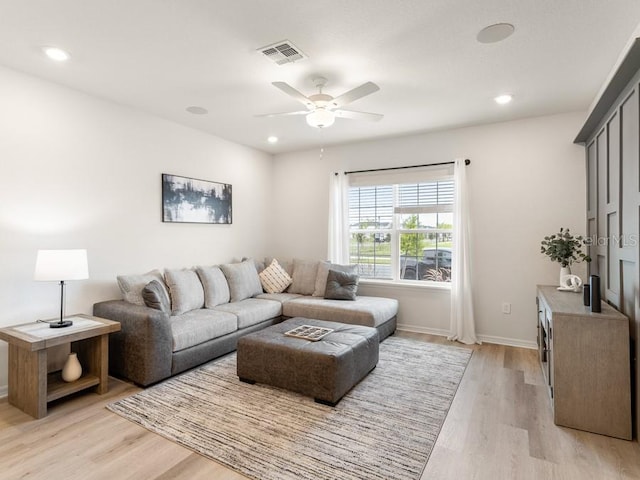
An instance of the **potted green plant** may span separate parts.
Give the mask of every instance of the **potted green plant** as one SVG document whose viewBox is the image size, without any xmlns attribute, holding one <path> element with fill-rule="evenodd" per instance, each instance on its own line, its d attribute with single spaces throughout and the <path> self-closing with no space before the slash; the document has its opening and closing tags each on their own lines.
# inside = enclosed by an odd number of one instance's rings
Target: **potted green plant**
<svg viewBox="0 0 640 480">
<path fill-rule="evenodd" d="M 569 229 L 560 228 L 559 233 L 544 237 L 541 243 L 541 253 L 545 254 L 553 261 L 561 264 L 560 283 L 562 286 L 562 278 L 566 275 L 571 274 L 570 268 L 571 264 L 583 261 L 590 262 L 591 258 L 587 254 L 583 252 L 583 246 L 587 244 L 586 240 L 581 236 L 574 237 L 571 233 Z"/>
</svg>

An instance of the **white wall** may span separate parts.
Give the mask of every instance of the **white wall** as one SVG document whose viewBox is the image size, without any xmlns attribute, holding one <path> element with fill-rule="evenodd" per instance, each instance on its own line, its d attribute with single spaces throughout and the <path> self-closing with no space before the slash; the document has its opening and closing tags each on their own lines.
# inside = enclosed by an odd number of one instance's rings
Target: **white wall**
<svg viewBox="0 0 640 480">
<path fill-rule="evenodd" d="M 228 262 L 246 255 L 260 258 L 266 255 L 266 235 L 270 222 L 272 156 L 167 121 L 0 67 L 0 306 L 0 327 L 57 316 L 59 301 L 59 287 L 54 283 L 33 282 L 33 273 L 37 249 L 87 248 L 91 279 L 68 284 L 67 309 L 69 313 L 90 313 L 93 302 L 120 297 L 115 280 L 117 274 L 141 273 L 154 268 L 177 267 Z M 233 225 L 165 224 L 161 222 L 161 173 L 170 173 L 233 184 Z M 7 383 L 7 344 L 0 341 L 0 394 Z"/>
<path fill-rule="evenodd" d="M 534 305 L 535 283 L 556 283 L 558 267 L 539 254 L 539 239 L 565 225 L 576 232 L 584 232 L 585 191 L 583 149 L 571 143 L 585 116 L 582 112 L 327 148 L 321 160 L 318 150 L 271 156 L 192 129 L 0 67 L 0 305 L 0 327 L 57 315 L 58 285 L 32 281 L 36 252 L 42 248 L 88 248 L 91 279 L 68 284 L 67 311 L 90 313 L 93 302 L 119 296 L 114 276 L 123 273 L 137 273 L 157 268 L 226 262 L 246 255 L 260 258 L 270 254 L 283 257 L 326 258 L 327 248 L 328 177 L 334 170 L 385 167 L 445 161 L 461 156 L 472 160 L 469 172 L 473 209 L 475 297 L 478 331 L 486 339 L 526 345 L 535 340 Z M 232 226 L 161 223 L 160 173 L 171 173 L 233 184 L 234 222 Z M 448 329 L 449 297 L 447 290 L 362 286 L 361 293 L 395 297 L 401 301 L 400 324 L 406 328 L 443 333 Z M 6 343 L 0 341 L 0 394 L 7 383 Z M 501 314 L 501 302 L 512 303 L 512 315 Z"/>
<path fill-rule="evenodd" d="M 474 300 L 478 333 L 487 341 L 530 346 L 535 342 L 535 284 L 557 284 L 559 267 L 540 254 L 540 241 L 545 235 L 556 232 L 560 227 L 568 227 L 576 233 L 585 233 L 585 173 L 583 148 L 572 143 L 585 117 L 584 112 L 551 116 L 326 148 L 321 159 L 318 150 L 276 155 L 274 164 L 275 213 L 271 250 L 275 256 L 323 258 L 327 257 L 328 184 L 331 173 L 337 170 L 353 170 L 433 163 L 468 157 L 472 162 L 468 169 L 472 210 Z M 402 327 L 418 331 L 444 333 L 449 329 L 449 291 L 431 289 L 361 286 L 361 293 L 399 298 L 400 304 L 399 322 Z M 512 314 L 501 313 L 502 302 L 512 303 Z M 584 277 L 586 269 L 581 265 L 573 270 Z"/>
</svg>

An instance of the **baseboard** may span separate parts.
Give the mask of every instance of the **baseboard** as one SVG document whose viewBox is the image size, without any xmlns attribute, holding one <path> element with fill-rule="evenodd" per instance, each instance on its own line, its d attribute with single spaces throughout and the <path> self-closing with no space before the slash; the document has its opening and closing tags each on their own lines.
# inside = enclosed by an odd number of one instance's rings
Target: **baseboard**
<svg viewBox="0 0 640 480">
<path fill-rule="evenodd" d="M 2 386 L 0 386 L 0 398 L 3 398 L 7 396 L 8 394 L 8 386 L 6 385 Z"/>
<path fill-rule="evenodd" d="M 478 339 L 482 342 L 522 348 L 530 349 L 534 349 L 534 350 L 538 348 L 536 342 L 532 341 L 528 341 L 495 336 L 482 335 L 478 335 Z"/>
<path fill-rule="evenodd" d="M 431 328 L 411 325 L 402 324 L 398 324 L 397 327 L 398 330 L 403 331 L 414 333 L 420 333 L 433 335 L 440 336 L 449 336 L 450 332 L 448 330 Z"/>
<path fill-rule="evenodd" d="M 478 335 L 478 339 L 482 342 L 529 349 L 537 349 L 537 344 L 534 342 L 495 336 L 482 335 Z M 451 334 L 448 330 L 409 325 L 402 324 L 398 324 L 397 329 L 401 331 L 434 335 L 447 337 Z"/>
</svg>

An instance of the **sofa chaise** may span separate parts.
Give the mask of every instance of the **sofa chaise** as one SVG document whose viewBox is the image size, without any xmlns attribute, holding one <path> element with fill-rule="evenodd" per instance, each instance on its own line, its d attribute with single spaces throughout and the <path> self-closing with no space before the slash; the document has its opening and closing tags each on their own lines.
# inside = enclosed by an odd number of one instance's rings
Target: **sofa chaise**
<svg viewBox="0 0 640 480">
<path fill-rule="evenodd" d="M 354 266 L 337 265 L 327 262 L 294 259 L 280 264 L 276 259 L 267 259 L 266 265 L 247 258 L 241 262 L 215 266 L 203 266 L 187 269 L 166 269 L 163 275 L 157 270 L 141 275 L 118 276 L 118 283 L 124 298 L 96 303 L 93 308 L 94 315 L 120 322 L 122 330 L 110 336 L 109 372 L 113 375 L 125 378 L 142 386 L 147 386 L 233 351 L 240 337 L 292 317 L 300 317 L 373 327 L 377 329 L 381 341 L 395 332 L 398 302 L 394 299 L 356 295 L 358 281 Z"/>
</svg>

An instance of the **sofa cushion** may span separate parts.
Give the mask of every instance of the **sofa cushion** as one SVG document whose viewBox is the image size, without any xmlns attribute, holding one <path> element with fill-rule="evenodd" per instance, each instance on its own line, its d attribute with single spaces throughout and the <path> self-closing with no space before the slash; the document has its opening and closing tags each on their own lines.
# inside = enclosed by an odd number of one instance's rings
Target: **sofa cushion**
<svg viewBox="0 0 640 480">
<path fill-rule="evenodd" d="M 260 281 L 265 292 L 270 293 L 283 293 L 293 280 L 275 258 L 273 259 L 270 265 L 261 272 L 259 274 Z"/>
<path fill-rule="evenodd" d="M 255 266 L 258 273 L 262 272 L 269 263 L 266 263 L 250 257 L 244 257 L 240 260 L 243 262 L 248 260 L 252 260 L 253 261 Z"/>
<path fill-rule="evenodd" d="M 351 302 L 308 296 L 303 296 L 288 301 L 283 304 L 283 315 L 289 317 L 304 317 L 337 322 L 377 327 L 398 314 L 398 301 L 394 299 L 376 297 L 358 296 L 355 301 Z"/>
<path fill-rule="evenodd" d="M 173 315 L 179 315 L 186 312 L 204 307 L 204 292 L 202 284 L 196 272 L 191 269 L 166 269 L 165 274 L 166 282 L 169 288 Z"/>
<path fill-rule="evenodd" d="M 147 284 L 142 291 L 143 300 L 146 306 L 166 313 L 171 314 L 171 304 L 165 287 L 157 280 L 153 280 Z"/>
<path fill-rule="evenodd" d="M 249 259 L 242 262 L 233 264 L 225 264 L 220 266 L 227 280 L 229 286 L 231 302 L 237 302 L 254 296 L 263 293 L 262 286 L 253 260 Z"/>
<path fill-rule="evenodd" d="M 323 261 L 318 263 L 318 269 L 313 296 L 325 297 L 325 294 L 329 269 L 343 272 L 357 274 L 357 265 L 343 265 L 335 264 L 327 261 Z"/>
<path fill-rule="evenodd" d="M 220 268 L 216 266 L 198 266 L 196 270 L 204 289 L 204 299 L 206 308 L 213 308 L 218 305 L 229 302 L 230 298 L 230 293 L 228 284 L 225 276 Z"/>
<path fill-rule="evenodd" d="M 237 324 L 239 330 L 262 322 L 266 320 L 281 316 L 282 310 L 282 304 L 277 301 L 253 298 L 249 298 L 239 301 L 217 306 L 215 310 L 234 314 L 237 318 Z"/>
<path fill-rule="evenodd" d="M 301 294 L 295 294 L 284 292 L 282 293 L 273 293 L 275 294 L 264 293 L 257 296 L 255 298 L 277 301 L 281 303 L 284 303 L 295 298 L 301 297 Z"/>
<path fill-rule="evenodd" d="M 326 285 L 326 290 L 324 298 L 329 299 L 355 301 L 359 278 L 358 274 L 329 269 Z"/>
<path fill-rule="evenodd" d="M 170 322 L 173 340 L 173 353 L 228 334 L 237 330 L 237 317 L 233 314 L 221 311 L 204 309 L 190 311 L 180 315 L 171 317 Z"/>
<path fill-rule="evenodd" d="M 159 270 L 153 270 L 144 274 L 136 275 L 121 275 L 117 276 L 117 282 L 125 301 L 138 305 L 146 305 L 142 296 L 142 291 L 147 284 L 153 280 L 158 280 L 162 286 L 166 289 L 162 275 Z"/>
<path fill-rule="evenodd" d="M 293 268 L 292 283 L 287 291 L 291 293 L 296 293 L 304 295 L 312 295 L 315 289 L 315 284 L 319 262 L 316 260 L 310 261 L 312 260 L 293 259 Z"/>
</svg>

